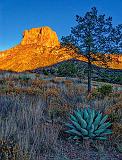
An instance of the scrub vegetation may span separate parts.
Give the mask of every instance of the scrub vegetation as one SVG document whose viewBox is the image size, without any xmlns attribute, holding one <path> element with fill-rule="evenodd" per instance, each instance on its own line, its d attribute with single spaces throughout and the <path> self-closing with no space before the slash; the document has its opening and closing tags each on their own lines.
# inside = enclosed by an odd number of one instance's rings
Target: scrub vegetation
<svg viewBox="0 0 122 160">
<path fill-rule="evenodd" d="M 85 80 L 76 78 L 56 77 L 46 76 L 43 75 L 37 76 L 37 74 L 11 74 L 9 75 L 5 74 L 1 75 L 0 82 L 0 159 L 5 160 L 9 159 L 12 160 L 56 160 L 76 160 L 83 159 L 81 160 L 106 159 L 113 159 L 117 160 L 121 159 L 122 147 L 122 109 L 122 102 L 121 85 L 117 85 L 92 81 L 92 91 L 88 96 L 87 91 L 87 83 Z M 107 140 L 97 140 L 93 138 L 89 139 L 84 139 L 84 136 L 80 135 L 81 140 L 74 135 L 72 135 L 76 137 L 70 139 L 71 134 L 67 133 L 68 128 L 65 124 L 69 122 L 69 114 L 73 114 L 76 109 L 80 111 L 86 109 L 94 110 L 96 114 L 98 113 L 103 116 L 107 115 L 108 116 L 106 120 L 110 122 L 111 126 L 108 125 L 108 130 L 106 131 L 113 134 L 106 134 Z M 96 125 L 94 126 L 100 126 L 95 121 Z M 87 119 L 85 123 L 87 123 Z"/>
</svg>

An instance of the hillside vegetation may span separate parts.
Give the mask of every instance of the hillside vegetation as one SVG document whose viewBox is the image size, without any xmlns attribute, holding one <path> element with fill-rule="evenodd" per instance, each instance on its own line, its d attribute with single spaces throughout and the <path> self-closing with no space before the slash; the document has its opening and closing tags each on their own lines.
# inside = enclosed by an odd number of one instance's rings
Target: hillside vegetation
<svg viewBox="0 0 122 160">
<path fill-rule="evenodd" d="M 34 74 L 2 74 L 0 80 L 0 144 L 1 142 L 0 149 L 1 150 L 0 157 L 6 160 L 7 155 L 13 160 L 55 160 L 76 160 L 83 159 L 81 160 L 105 159 L 112 160 L 110 159 L 119 160 L 121 156 L 122 134 L 121 136 L 122 128 L 122 111 L 121 113 L 122 105 L 122 93 L 121 95 L 122 86 L 96 82 L 92 82 L 93 86 L 91 94 L 87 95 L 86 87 L 87 81 L 76 78 L 56 77 L 45 76 Z M 112 123 L 112 127 L 113 135 L 108 136 L 108 140 L 99 142 L 95 141 L 91 141 L 89 151 L 88 150 L 86 145 L 81 142 L 75 145 L 74 140 L 68 140 L 68 134 L 65 133 L 66 127 L 64 124 L 68 119 L 68 114 L 73 112 L 74 109 L 79 108 L 89 108 L 87 107 L 93 108 L 98 111 L 100 111 L 104 114 L 108 114 L 109 118 Z"/>
</svg>

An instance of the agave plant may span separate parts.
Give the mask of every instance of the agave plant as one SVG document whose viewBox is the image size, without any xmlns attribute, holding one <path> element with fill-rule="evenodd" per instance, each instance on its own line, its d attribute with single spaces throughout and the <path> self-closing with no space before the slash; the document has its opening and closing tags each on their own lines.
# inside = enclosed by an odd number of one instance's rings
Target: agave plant
<svg viewBox="0 0 122 160">
<path fill-rule="evenodd" d="M 112 130 L 108 128 L 110 128 L 111 124 L 108 120 L 108 115 L 103 115 L 102 113 L 98 112 L 93 109 L 87 108 L 83 109 L 78 109 L 73 112 L 74 113 L 69 115 L 70 123 L 66 123 L 65 125 L 70 129 L 66 131 L 66 132 L 70 134 L 69 140 L 70 139 L 80 139 L 78 140 L 85 139 L 92 139 L 101 140 L 105 140 L 107 139 L 107 135 L 112 134 Z"/>
</svg>

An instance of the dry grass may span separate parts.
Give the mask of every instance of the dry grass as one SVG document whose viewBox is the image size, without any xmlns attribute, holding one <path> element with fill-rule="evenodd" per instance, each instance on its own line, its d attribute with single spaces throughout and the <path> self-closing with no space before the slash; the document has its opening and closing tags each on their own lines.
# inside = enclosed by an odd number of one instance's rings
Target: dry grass
<svg viewBox="0 0 122 160">
<path fill-rule="evenodd" d="M 61 78 L 61 81 L 56 79 L 56 83 L 49 80 L 32 79 L 26 82 L 18 80 L 11 79 L 7 78 L 5 82 L 0 80 L 1 85 L 0 94 L 0 140 L 13 141 L 17 144 L 18 148 L 17 160 L 44 160 L 45 155 L 51 156 L 51 154 L 55 155 L 65 154 L 69 157 L 67 153 L 62 150 L 62 142 L 60 142 L 60 135 L 64 127 L 63 123 L 67 120 L 67 113 L 72 112 L 73 109 L 77 107 L 81 108 L 90 106 L 91 107 L 104 112 L 112 112 L 118 110 L 119 115 L 120 114 L 122 98 L 121 94 L 112 94 L 109 96 L 104 97 L 104 99 L 88 99 L 86 96 L 86 88 L 81 84 L 76 83 L 70 80 L 64 80 L 63 84 Z M 121 137 L 121 123 L 114 121 L 113 126 L 113 136 L 110 142 L 113 147 L 115 143 L 119 143 L 118 139 L 122 138 Z M 64 132 L 62 133 L 64 140 L 65 138 Z M 22 87 L 24 82 L 26 87 Z M 75 149 L 77 147 L 73 144 Z M 71 153 L 69 148 L 68 152 Z"/>
</svg>

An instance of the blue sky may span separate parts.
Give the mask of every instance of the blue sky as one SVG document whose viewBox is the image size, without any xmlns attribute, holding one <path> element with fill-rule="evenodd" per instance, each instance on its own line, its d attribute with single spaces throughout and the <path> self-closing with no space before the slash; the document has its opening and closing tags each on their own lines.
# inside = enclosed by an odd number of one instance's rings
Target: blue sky
<svg viewBox="0 0 122 160">
<path fill-rule="evenodd" d="M 60 40 L 62 36 L 68 35 L 70 32 L 70 28 L 75 25 L 75 15 L 77 14 L 81 16 L 82 16 L 86 13 L 85 12 L 89 11 L 91 7 L 96 6 L 100 14 L 106 13 L 106 16 L 112 16 L 113 18 L 113 24 L 116 25 L 122 23 L 122 0 L 0 0 L 0 50 L 5 50 L 10 48 L 16 45 L 21 42 L 22 36 L 22 32 L 26 29 L 30 29 L 35 27 L 48 26 L 55 30 Z"/>
</svg>

